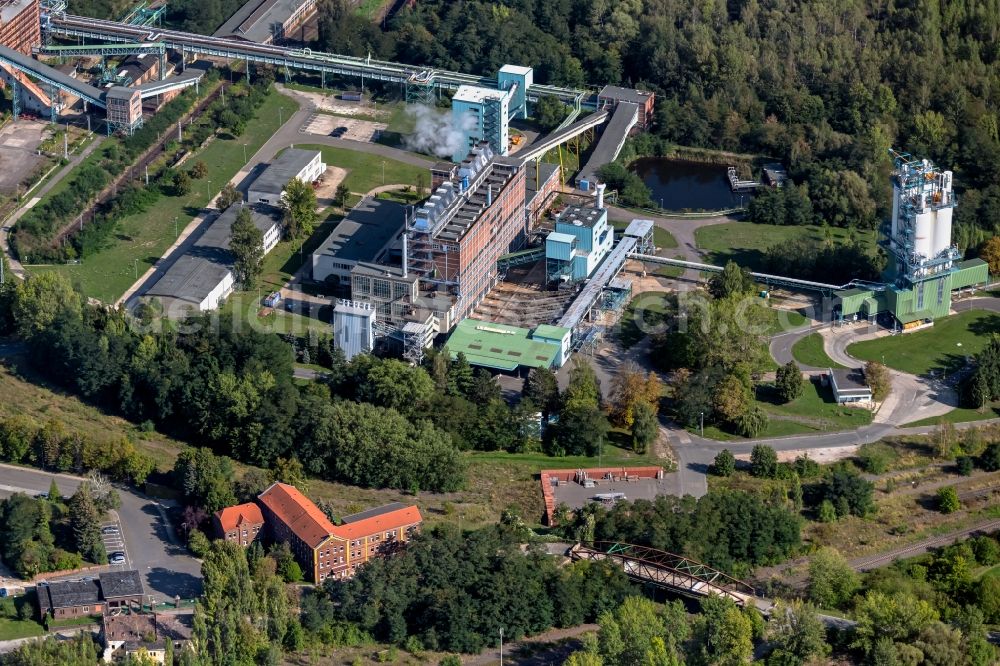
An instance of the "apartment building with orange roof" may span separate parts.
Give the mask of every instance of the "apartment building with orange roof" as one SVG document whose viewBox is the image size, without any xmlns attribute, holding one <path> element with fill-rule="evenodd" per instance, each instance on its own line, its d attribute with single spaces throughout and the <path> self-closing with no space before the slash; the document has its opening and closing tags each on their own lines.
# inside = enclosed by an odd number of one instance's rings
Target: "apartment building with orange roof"
<svg viewBox="0 0 1000 666">
<path fill-rule="evenodd" d="M 408 541 L 419 528 L 422 521 L 418 508 L 396 503 L 344 517 L 342 526 L 335 526 L 318 507 L 293 486 L 276 482 L 258 496 L 265 522 L 274 541 L 288 542 L 291 551 L 311 582 L 322 583 L 326 578 L 345 579 L 353 576 L 359 566 L 373 558 L 391 554 L 399 545 Z"/>
<path fill-rule="evenodd" d="M 260 507 L 256 504 L 251 502 L 221 509 L 213 514 L 213 524 L 217 537 L 236 543 L 242 546 L 248 546 L 255 541 L 263 537 L 264 525 L 264 519 Z"/>
</svg>

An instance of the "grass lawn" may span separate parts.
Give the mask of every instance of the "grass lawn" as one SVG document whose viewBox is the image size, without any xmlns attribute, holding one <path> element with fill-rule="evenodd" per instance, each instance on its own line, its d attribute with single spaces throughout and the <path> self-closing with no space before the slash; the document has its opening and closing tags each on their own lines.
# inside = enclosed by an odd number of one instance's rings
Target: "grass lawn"
<svg viewBox="0 0 1000 666">
<path fill-rule="evenodd" d="M 356 9 L 355 8 L 355 13 L 366 18 L 371 19 L 375 16 L 378 11 L 387 4 L 388 0 L 361 0 Z"/>
<path fill-rule="evenodd" d="M 765 438 L 808 433 L 851 430 L 871 423 L 872 414 L 869 410 L 844 407 L 835 403 L 828 389 L 815 382 L 810 381 L 805 384 L 803 394 L 792 402 L 779 405 L 770 385 L 763 385 L 757 389 L 757 402 L 768 415 L 768 425 L 758 438 Z M 740 438 L 715 426 L 705 425 L 705 437 L 724 441 L 735 440 Z M 691 432 L 696 432 L 698 428 L 690 428 Z"/>
<path fill-rule="evenodd" d="M 1000 332 L 1000 315 L 981 311 L 968 311 L 937 320 L 931 328 L 908 334 L 889 336 L 857 343 L 849 346 L 846 352 L 860 359 L 882 361 L 883 357 L 885 364 L 892 368 L 916 375 L 924 375 L 933 370 L 937 372 L 951 372 L 964 366 L 966 356 L 973 356 L 985 347 L 992 333 Z"/>
<path fill-rule="evenodd" d="M 384 184 L 407 184 L 415 187 L 419 184 L 418 179 L 424 177 L 423 187 L 427 188 L 430 184 L 427 178 L 425 169 L 380 156 L 336 147 L 302 144 L 296 148 L 321 151 L 325 162 L 329 165 L 347 169 L 348 173 L 344 182 L 353 193 L 362 194 Z"/>
<path fill-rule="evenodd" d="M 19 620 L 7 618 L 0 618 L 0 641 L 39 636 L 43 635 L 45 631 L 44 627 L 36 621 L 32 619 L 24 620 Z"/>
<path fill-rule="evenodd" d="M 995 402 L 988 406 L 986 410 L 981 412 L 977 409 L 973 408 L 957 408 L 941 416 L 931 417 L 908 423 L 902 427 L 912 427 L 934 425 L 941 423 L 960 423 L 977 421 L 1000 417 L 1000 402 Z"/>
<path fill-rule="evenodd" d="M 639 342 L 651 332 L 657 330 L 670 306 L 666 292 L 645 292 L 635 297 L 626 308 L 619 323 L 618 330 L 618 339 L 625 348 L 630 348 Z"/>
<path fill-rule="evenodd" d="M 175 231 L 180 232 L 203 209 L 210 198 L 243 167 L 243 144 L 248 156 L 254 154 L 279 128 L 279 107 L 284 109 L 284 118 L 290 117 L 298 107 L 295 101 L 272 90 L 259 109 L 255 118 L 248 122 L 246 130 L 241 138 L 216 137 L 202 150 L 187 159 L 185 165 L 189 166 L 199 160 L 205 162 L 209 170 L 206 178 L 192 182 L 192 192 L 182 197 L 164 196 L 147 212 L 120 220 L 115 242 L 109 247 L 85 259 L 81 264 L 32 267 L 31 271 L 57 271 L 66 275 L 81 288 L 84 294 L 107 303 L 115 302 L 134 282 L 137 274 L 141 275 L 158 260 L 177 237 Z"/>
<path fill-rule="evenodd" d="M 759 271 L 764 269 L 765 252 L 769 247 L 798 238 L 807 238 L 819 241 L 824 241 L 824 229 L 818 226 L 789 226 L 758 224 L 744 222 L 730 222 L 698 228 L 695 232 L 697 246 L 709 252 L 708 262 L 717 265 L 724 265 L 729 259 L 750 270 Z M 848 230 L 836 226 L 829 228 L 835 243 L 845 242 L 848 236 Z M 856 231 L 859 237 L 874 244 L 875 236 L 873 231 Z"/>
<path fill-rule="evenodd" d="M 834 362 L 825 352 L 822 337 L 818 332 L 814 332 L 797 341 L 793 346 L 791 351 L 794 359 L 803 365 L 820 368 L 843 368 L 843 366 Z"/>
</svg>

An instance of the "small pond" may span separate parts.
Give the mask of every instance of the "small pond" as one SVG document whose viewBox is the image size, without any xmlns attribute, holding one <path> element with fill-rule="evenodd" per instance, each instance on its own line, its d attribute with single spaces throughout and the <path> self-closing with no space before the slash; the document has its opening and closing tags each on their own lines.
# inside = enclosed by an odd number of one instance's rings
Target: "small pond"
<svg viewBox="0 0 1000 666">
<path fill-rule="evenodd" d="M 631 164 L 630 169 L 639 176 L 650 189 L 652 201 L 668 210 L 721 210 L 746 204 L 750 196 L 737 194 L 731 191 L 727 176 L 727 165 L 654 157 L 639 158 Z"/>
</svg>

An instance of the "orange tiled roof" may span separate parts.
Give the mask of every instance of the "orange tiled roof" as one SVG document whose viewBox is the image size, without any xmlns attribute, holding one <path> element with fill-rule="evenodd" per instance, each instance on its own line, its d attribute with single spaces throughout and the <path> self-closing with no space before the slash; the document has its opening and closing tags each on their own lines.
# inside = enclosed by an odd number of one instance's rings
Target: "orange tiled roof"
<svg viewBox="0 0 1000 666">
<path fill-rule="evenodd" d="M 403 508 L 345 524 L 333 527 L 333 535 L 343 539 L 355 539 L 396 529 L 421 522 L 422 518 L 418 508 L 414 506 L 408 506 Z"/>
<path fill-rule="evenodd" d="M 245 523 L 254 524 L 263 524 L 264 520 L 260 508 L 254 503 L 246 503 L 238 505 L 224 508 L 218 511 L 214 514 L 219 521 L 223 530 L 227 532 L 237 529 L 241 525 Z"/>
<path fill-rule="evenodd" d="M 293 486 L 281 483 L 274 483 L 260 494 L 258 499 L 302 541 L 314 549 L 333 532 L 334 526 L 318 507 Z"/>
</svg>

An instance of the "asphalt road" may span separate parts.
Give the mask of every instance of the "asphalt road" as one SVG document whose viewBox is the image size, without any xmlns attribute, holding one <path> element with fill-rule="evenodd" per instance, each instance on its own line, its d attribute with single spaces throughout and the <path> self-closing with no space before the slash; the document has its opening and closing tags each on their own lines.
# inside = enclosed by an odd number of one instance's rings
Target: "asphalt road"
<svg viewBox="0 0 1000 666">
<path fill-rule="evenodd" d="M 121 523 L 122 548 L 127 554 L 130 566 L 140 571 L 147 595 L 153 595 L 159 601 L 171 601 L 176 595 L 186 600 L 201 595 L 202 587 L 199 561 L 189 555 L 169 526 L 164 507 L 154 500 L 124 487 L 115 486 L 123 502 L 117 513 Z M 8 496 L 14 492 L 39 493 L 48 491 L 53 478 L 63 496 L 70 496 L 75 492 L 82 478 L 69 475 L 57 474 L 7 465 L 0 465 L 0 495 Z"/>
</svg>

